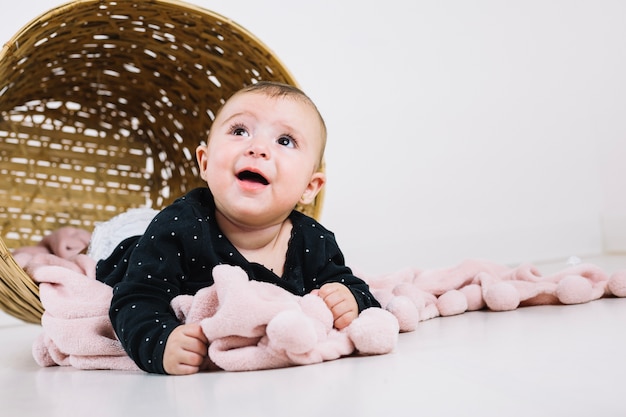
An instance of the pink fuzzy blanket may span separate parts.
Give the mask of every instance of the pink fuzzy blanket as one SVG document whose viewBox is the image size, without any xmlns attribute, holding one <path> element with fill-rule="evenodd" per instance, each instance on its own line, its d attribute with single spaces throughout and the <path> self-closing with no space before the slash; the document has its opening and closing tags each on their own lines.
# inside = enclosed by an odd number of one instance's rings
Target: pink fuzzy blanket
<svg viewBox="0 0 626 417">
<path fill-rule="evenodd" d="M 271 284 L 248 280 L 244 271 L 237 267 L 219 266 L 213 272 L 215 284 L 191 296 L 179 296 L 172 301 L 172 308 L 182 322 L 199 322 L 210 342 L 208 356 L 218 368 L 231 371 L 263 369 L 318 363 L 357 353 L 366 355 L 390 353 L 395 348 L 399 332 L 413 331 L 420 321 L 482 309 L 500 311 L 541 304 L 570 304 L 583 303 L 609 296 L 626 297 L 626 270 L 609 275 L 596 265 L 582 264 L 566 268 L 554 274 L 543 276 L 531 264 L 512 268 L 485 261 L 469 260 L 454 267 L 434 270 L 408 269 L 377 277 L 364 277 L 383 307 L 366 309 L 348 328 L 338 331 L 332 327 L 332 315 L 320 298 L 314 295 L 299 297 Z M 95 261 L 82 253 L 89 241 L 87 232 L 65 227 L 52 234 L 36 247 L 22 248 L 14 252 L 14 258 L 39 285 L 44 312 L 42 319 L 43 332 L 33 344 L 33 356 L 40 366 L 71 366 L 82 369 L 104 369 L 137 370 L 136 365 L 125 353 L 114 333 L 107 314 L 113 289 L 95 279 Z"/>
</svg>

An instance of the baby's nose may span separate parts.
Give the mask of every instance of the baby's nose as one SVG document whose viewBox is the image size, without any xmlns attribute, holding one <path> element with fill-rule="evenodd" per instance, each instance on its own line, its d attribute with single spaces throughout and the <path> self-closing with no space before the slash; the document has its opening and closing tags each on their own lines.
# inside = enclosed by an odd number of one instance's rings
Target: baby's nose
<svg viewBox="0 0 626 417">
<path fill-rule="evenodd" d="M 267 158 L 269 157 L 269 152 L 267 146 L 259 140 L 253 140 L 250 145 L 250 146 L 247 151 L 247 155 L 250 156 L 254 157 Z"/>
</svg>

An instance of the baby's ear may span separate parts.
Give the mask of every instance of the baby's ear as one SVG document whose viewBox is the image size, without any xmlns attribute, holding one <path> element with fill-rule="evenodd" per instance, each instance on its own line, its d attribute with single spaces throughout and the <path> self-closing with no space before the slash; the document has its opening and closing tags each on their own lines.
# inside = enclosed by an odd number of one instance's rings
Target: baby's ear
<svg viewBox="0 0 626 417">
<path fill-rule="evenodd" d="M 326 181 L 326 175 L 322 172 L 317 171 L 313 174 L 300 200 L 300 204 L 305 205 L 311 204 L 314 200 L 317 195 L 323 187 Z"/>
<path fill-rule="evenodd" d="M 208 158 L 208 146 L 204 144 L 200 144 L 196 149 L 196 155 L 197 161 L 200 171 L 200 175 L 203 180 L 207 181 L 206 177 L 205 172 L 207 168 Z"/>
</svg>

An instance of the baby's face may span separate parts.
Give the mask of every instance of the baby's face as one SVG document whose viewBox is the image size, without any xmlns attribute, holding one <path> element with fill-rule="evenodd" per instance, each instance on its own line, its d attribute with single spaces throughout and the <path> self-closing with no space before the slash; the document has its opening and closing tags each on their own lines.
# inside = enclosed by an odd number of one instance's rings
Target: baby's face
<svg viewBox="0 0 626 417">
<path fill-rule="evenodd" d="M 282 222 L 298 202 L 306 204 L 311 203 L 325 181 L 324 174 L 318 171 L 318 164 L 322 150 L 322 128 L 318 115 L 308 103 L 292 97 L 271 97 L 259 92 L 237 94 L 227 102 L 213 123 L 207 146 L 200 146 L 197 151 L 198 160 L 202 174 L 214 196 L 217 210 L 232 221 L 257 226 Z"/>
</svg>

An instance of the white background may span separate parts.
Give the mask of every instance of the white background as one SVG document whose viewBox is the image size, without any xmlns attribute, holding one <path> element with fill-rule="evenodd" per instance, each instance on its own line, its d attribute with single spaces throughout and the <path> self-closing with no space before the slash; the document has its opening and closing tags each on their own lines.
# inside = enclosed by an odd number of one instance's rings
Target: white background
<svg viewBox="0 0 626 417">
<path fill-rule="evenodd" d="M 505 263 L 531 262 L 611 251 L 626 251 L 626 2 L 619 0 L 536 0 L 514 1 L 492 0 L 407 1 L 335 0 L 299 1 L 271 0 L 192 1 L 196 4 L 221 14 L 244 26 L 275 52 L 321 109 L 330 131 L 326 159 L 329 178 L 322 222 L 335 233 L 351 267 L 374 273 L 392 272 L 407 266 L 425 267 L 448 266 L 466 258 L 479 257 Z M 48 0 L 15 2 L 0 15 L 0 39 L 4 44 L 30 20 L 63 2 Z"/>
</svg>

